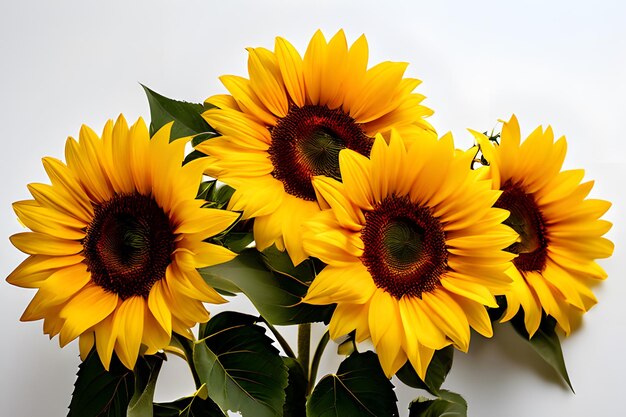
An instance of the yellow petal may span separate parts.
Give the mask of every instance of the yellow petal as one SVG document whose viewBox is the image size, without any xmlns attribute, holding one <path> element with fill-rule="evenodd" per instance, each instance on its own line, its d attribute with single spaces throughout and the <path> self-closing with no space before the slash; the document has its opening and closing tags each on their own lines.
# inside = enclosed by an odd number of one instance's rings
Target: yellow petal
<svg viewBox="0 0 626 417">
<path fill-rule="evenodd" d="M 241 77 L 229 75 L 220 77 L 220 79 L 224 85 L 236 100 L 240 108 L 248 113 L 253 115 L 261 122 L 269 126 L 274 126 L 276 123 L 276 118 L 261 102 L 251 87 L 249 80 Z"/>
<path fill-rule="evenodd" d="M 326 67 L 327 53 L 326 55 L 327 46 L 326 41 L 321 31 L 317 30 L 309 44 L 305 53 L 303 61 L 303 74 L 309 103 L 316 105 L 320 103 L 321 92 L 324 88 L 323 81 L 322 69 Z"/>
<path fill-rule="evenodd" d="M 453 273 L 449 273 L 440 278 L 441 285 L 450 292 L 490 307 L 497 307 L 497 303 L 494 296 L 492 294 L 485 286 L 469 280 L 465 280 Z M 458 296 L 454 298 L 458 300 Z"/>
<path fill-rule="evenodd" d="M 119 327 L 119 319 L 114 326 L 113 314 L 109 316 L 95 326 L 96 341 L 96 348 L 100 359 L 105 369 L 109 370 L 110 363 Z"/>
<path fill-rule="evenodd" d="M 192 254 L 191 257 L 187 257 L 189 263 L 190 261 L 193 268 L 198 268 L 205 267 L 227 262 L 233 259 L 237 254 L 222 246 L 203 242 L 198 242 L 194 247 L 195 253 Z"/>
<path fill-rule="evenodd" d="M 38 212 L 37 208 L 24 210 L 26 206 L 16 206 L 14 202 L 14 210 L 22 224 L 34 232 L 40 233 L 61 239 L 74 240 L 82 240 L 85 236 L 86 231 L 66 226 L 58 222 L 57 218 L 55 218 L 54 213 L 44 209 Z"/>
<path fill-rule="evenodd" d="M 170 264 L 166 271 L 166 282 L 171 291 L 175 291 L 184 296 L 202 301 L 214 303 L 223 303 L 227 301 L 221 296 L 211 287 L 205 283 L 195 268 L 182 268 L 178 265 Z"/>
<path fill-rule="evenodd" d="M 47 173 L 52 183 L 52 187 L 60 193 L 67 195 L 75 203 L 72 205 L 79 206 L 90 213 L 91 210 L 91 203 L 83 187 L 79 181 L 82 177 L 77 177 L 71 170 L 70 168 L 57 159 L 48 157 L 42 159 L 42 162 Z M 68 144 L 72 141 L 68 140 Z"/>
<path fill-rule="evenodd" d="M 59 309 L 59 306 L 50 304 L 47 297 L 39 291 L 38 291 L 28 305 L 20 318 L 20 321 L 33 321 L 42 319 L 52 316 L 51 312 Z"/>
<path fill-rule="evenodd" d="M 228 210 L 243 211 L 242 219 L 246 219 L 273 214 L 281 203 L 285 197 L 282 185 L 279 181 L 269 179 L 266 181 L 256 181 L 255 185 L 249 185 L 245 187 L 239 187 L 232 196 L 228 206 Z"/>
<path fill-rule="evenodd" d="M 279 250 L 284 251 L 284 243 L 282 237 L 282 216 L 272 214 L 271 215 L 263 216 L 255 218 L 253 226 L 253 233 L 258 251 L 262 251 L 275 244 Z"/>
<path fill-rule="evenodd" d="M 355 103 L 359 98 L 361 91 L 361 86 L 366 73 L 368 60 L 368 45 L 365 36 L 361 35 L 353 44 L 350 48 L 348 54 L 348 69 L 345 73 L 350 75 L 344 79 L 344 84 L 343 88 L 345 95 L 342 108 L 345 113 L 349 114 Z"/>
<path fill-rule="evenodd" d="M 574 279 L 564 270 L 552 262 L 548 262 L 542 273 L 543 278 L 563 294 L 564 298 L 569 304 L 573 305 L 582 310 L 585 310 L 585 305 L 579 292 L 581 286 L 577 285 Z M 587 294 L 594 298 L 592 293 L 588 290 Z"/>
<path fill-rule="evenodd" d="M 441 349 L 450 343 L 441 329 L 435 325 L 422 306 L 423 302 L 420 298 L 405 296 L 399 300 L 399 310 L 405 332 L 407 342 L 411 345 L 412 348 L 417 348 L 417 344 L 423 345 L 435 349 Z M 411 358 L 411 353 L 408 357 Z"/>
<path fill-rule="evenodd" d="M 369 337 L 369 331 L 368 318 L 369 304 L 355 304 L 339 303 L 335 309 L 329 325 L 329 332 L 332 339 L 336 339 L 351 332 L 356 329 L 356 339 L 358 343 Z"/>
<path fill-rule="evenodd" d="M 172 324 L 170 308 L 167 303 L 163 291 L 164 280 L 158 280 L 153 286 L 150 291 L 148 298 L 148 306 L 151 313 L 156 321 L 168 335 L 171 335 L 172 329 Z"/>
<path fill-rule="evenodd" d="M 150 149 L 150 135 L 144 121 L 140 118 L 131 128 L 130 133 L 131 140 L 129 142 L 129 158 L 133 181 L 135 189 L 142 195 L 149 195 L 152 188 L 152 179 L 150 163 L 151 154 Z M 165 134 L 169 137 L 171 126 L 166 127 L 162 127 L 156 135 L 161 135 Z"/>
<path fill-rule="evenodd" d="M 180 293 L 176 287 L 176 283 L 174 283 L 174 287 L 170 286 L 170 282 L 175 281 L 174 275 L 166 273 L 166 285 L 164 285 L 164 292 L 167 296 L 167 302 L 172 313 L 172 327 L 175 332 L 180 334 L 180 327 L 177 331 L 177 323 L 184 325 L 183 327 L 188 328 L 197 323 L 202 323 L 208 321 L 209 315 L 201 301 L 187 297 Z"/>
<path fill-rule="evenodd" d="M 345 149 L 339 152 L 339 163 L 342 177 L 342 181 L 345 185 L 345 189 L 350 200 L 356 204 L 360 208 L 366 210 L 373 210 L 373 203 L 374 199 L 371 187 L 371 173 L 370 160 L 356 152 L 348 149 Z"/>
<path fill-rule="evenodd" d="M 510 287 L 510 291 L 505 294 L 507 299 L 507 310 L 500 322 L 506 322 L 515 316 L 521 306 L 524 312 L 524 316 L 525 326 L 531 338 L 539 327 L 542 316 L 542 308 L 535 294 L 531 291 L 526 282 L 518 270 L 513 265 L 505 272 L 513 279 Z"/>
<path fill-rule="evenodd" d="M 454 299 L 465 313 L 470 326 L 479 333 L 485 337 L 493 337 L 493 331 L 490 318 L 485 307 L 481 304 L 467 298 L 456 296 L 452 296 Z"/>
<path fill-rule="evenodd" d="M 29 288 L 35 288 L 40 287 L 42 282 L 59 269 L 80 263 L 84 260 L 83 255 L 59 256 L 31 255 L 18 266 L 7 278 L 7 282 L 13 285 Z"/>
<path fill-rule="evenodd" d="M 13 245 L 22 252 L 33 255 L 37 254 L 42 255 L 64 256 L 77 254 L 83 250 L 82 244 L 78 241 L 56 238 L 46 234 L 31 232 L 23 232 L 11 236 L 10 239 Z"/>
<path fill-rule="evenodd" d="M 297 265 L 306 259 L 307 255 L 303 247 L 302 237 L 303 229 L 303 222 L 319 212 L 319 206 L 314 202 L 301 200 L 290 195 L 284 196 L 280 213 L 282 220 L 282 234 L 285 246 L 294 265 Z"/>
<path fill-rule="evenodd" d="M 434 354 L 434 350 L 418 343 L 410 349 L 407 349 L 407 356 L 411 364 L 415 370 L 422 380 L 425 380 L 428 368 Z"/>
<path fill-rule="evenodd" d="M 324 105 L 331 109 L 335 109 L 341 105 L 343 100 L 342 86 L 347 74 L 348 49 L 345 34 L 343 30 L 339 30 L 330 40 L 326 49 L 326 58 L 317 64 L 321 66 L 320 70 L 321 86 L 319 101 L 319 105 Z"/>
<path fill-rule="evenodd" d="M 230 109 L 240 111 L 240 109 L 235 100 L 231 95 L 223 94 L 219 94 L 210 97 L 205 100 L 205 103 L 218 108 L 223 109 Z"/>
<path fill-rule="evenodd" d="M 66 320 L 60 334 L 60 343 L 62 347 L 89 329 L 102 321 L 114 311 L 118 303 L 118 295 L 104 290 L 100 287 L 95 285 L 91 285 L 86 287 L 76 294 L 63 308 L 60 313 L 60 317 Z"/>
<path fill-rule="evenodd" d="M 79 349 L 81 360 L 85 361 L 89 353 L 93 347 L 95 342 L 95 337 L 94 332 L 87 332 L 80 335 L 79 342 Z"/>
<path fill-rule="evenodd" d="M 80 144 L 70 137 L 66 143 L 66 158 L 68 166 L 75 174 L 79 178 L 85 192 L 92 201 L 102 202 L 110 199 L 112 195 L 112 190 L 105 180 L 105 176 L 98 161 L 98 157 L 92 152 L 96 152 L 85 145 L 86 137 L 90 135 L 96 136 L 95 140 L 99 140 L 94 132 L 83 124 L 80 131 Z"/>
<path fill-rule="evenodd" d="M 315 191 L 327 202 L 334 212 L 340 225 L 350 230 L 357 231 L 361 230 L 365 221 L 364 216 L 360 209 L 353 204 L 346 196 L 345 184 L 339 182 L 331 178 L 323 176 L 315 176 L 312 181 Z"/>
<path fill-rule="evenodd" d="M 354 257 L 355 261 L 363 255 L 364 245 L 358 233 L 352 232 L 348 230 L 339 228 L 333 229 L 329 229 L 322 231 L 316 231 L 310 234 L 311 229 L 307 230 L 305 226 L 305 232 L 306 236 L 304 244 L 305 252 L 313 254 L 318 253 L 322 256 L 331 255 L 334 250 L 337 254 L 336 259 L 340 260 Z"/>
<path fill-rule="evenodd" d="M 233 110 L 224 110 L 210 109 L 202 115 L 210 125 L 214 127 L 224 136 L 228 136 L 233 144 L 245 148 L 266 151 L 271 143 L 271 135 L 265 124 L 260 123 L 244 113 Z M 214 138 L 201 143 L 202 146 L 207 146 L 205 153 L 212 154 L 219 151 L 217 144 L 220 144 L 219 138 Z M 203 149 L 199 145 L 197 149 Z"/>
<path fill-rule="evenodd" d="M 282 77 L 278 68 L 278 63 L 275 56 L 271 53 L 263 53 L 263 48 L 248 48 L 249 55 L 248 64 L 248 69 L 250 76 L 250 87 L 255 91 L 258 98 L 271 113 L 280 118 L 285 117 L 288 111 L 289 104 L 283 82 Z"/>
<path fill-rule="evenodd" d="M 203 233 L 208 238 L 223 232 L 227 229 L 240 218 L 241 213 L 218 209 L 210 208 L 200 208 L 198 204 L 193 204 L 178 204 L 176 211 L 176 216 L 179 222 L 174 231 L 175 234 Z"/>
<path fill-rule="evenodd" d="M 79 204 L 63 190 L 46 184 L 39 184 L 33 183 L 28 185 L 29 192 L 41 206 L 63 213 L 67 215 L 76 217 L 88 224 L 93 218 L 93 208 L 90 204 L 88 208 Z"/>
<path fill-rule="evenodd" d="M 143 297 L 139 296 L 133 296 L 123 301 L 116 311 L 114 317 L 114 327 L 118 327 L 117 340 L 115 344 L 115 350 L 121 362 L 129 369 L 133 369 L 139 354 L 139 350 L 143 336 L 144 328 L 144 317 L 146 313 L 146 303 Z"/>
<path fill-rule="evenodd" d="M 408 65 L 407 63 L 387 62 L 379 64 L 368 70 L 363 81 L 360 94 L 354 101 L 349 113 L 358 123 L 365 123 L 380 117 L 399 105 L 391 100 L 396 91 L 388 86 L 395 86 L 399 85 Z"/>
<path fill-rule="evenodd" d="M 456 301 L 443 290 L 435 290 L 435 291 L 421 294 L 423 302 L 422 307 L 437 326 L 444 331 L 447 336 L 452 339 L 456 347 L 460 350 L 465 352 L 469 349 L 470 331 L 469 324 L 465 314 Z"/>
<path fill-rule="evenodd" d="M 91 281 L 91 275 L 87 269 L 87 265 L 83 263 L 69 266 L 58 270 L 51 275 L 41 284 L 40 291 L 41 295 L 45 297 L 48 304 L 54 305 L 59 304 L 64 302 L 77 293 Z"/>
<path fill-rule="evenodd" d="M 285 84 L 286 89 L 291 99 L 297 107 L 302 107 L 305 105 L 305 87 L 302 67 L 303 65 L 301 57 L 294 47 L 289 42 L 283 38 L 277 36 L 275 44 L 275 52 L 278 60 L 278 64 Z"/>
<path fill-rule="evenodd" d="M 142 343 L 147 346 L 146 355 L 150 355 L 154 354 L 168 346 L 171 339 L 171 333 L 165 332 L 161 326 L 151 314 L 146 314 L 144 325 L 144 333 Z"/>
<path fill-rule="evenodd" d="M 373 344 L 375 345 L 382 368 L 386 375 L 390 378 L 399 368 L 394 370 L 394 364 L 396 364 L 396 359 L 402 349 L 401 342 L 404 338 L 404 331 L 401 324 L 401 319 L 397 301 L 389 294 L 381 289 L 377 289 L 374 294 L 370 302 L 369 319 L 369 326 Z"/>
<path fill-rule="evenodd" d="M 376 289 L 374 282 L 366 268 L 361 263 L 355 263 L 349 266 L 339 267 L 327 266 L 316 276 L 302 302 L 313 304 L 327 304 L 340 303 L 363 304 L 369 301 Z"/>
</svg>

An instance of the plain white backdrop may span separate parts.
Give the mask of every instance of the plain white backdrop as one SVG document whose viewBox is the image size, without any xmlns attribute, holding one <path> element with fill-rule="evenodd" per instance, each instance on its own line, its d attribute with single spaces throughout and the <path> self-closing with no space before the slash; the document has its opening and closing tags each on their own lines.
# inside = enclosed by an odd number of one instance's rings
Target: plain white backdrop
<svg viewBox="0 0 626 417">
<path fill-rule="evenodd" d="M 131 122 L 141 115 L 149 121 L 149 110 L 140 82 L 167 96 L 199 103 L 212 94 L 225 92 L 217 77 L 225 73 L 247 75 L 245 46 L 273 47 L 275 35 L 288 38 L 302 53 L 315 30 L 321 28 L 328 37 L 343 27 L 351 43 L 364 32 L 369 40 L 371 65 L 386 60 L 410 62 L 407 75 L 424 80 L 418 91 L 428 96 L 424 103 L 436 111 L 431 121 L 440 133 L 452 130 L 460 148 L 472 144 L 466 129 L 490 130 L 498 120 L 516 113 L 526 134 L 540 124 L 551 124 L 557 135 L 567 135 L 569 146 L 566 168 L 586 168 L 587 178 L 597 180 L 591 197 L 610 200 L 615 204 L 605 217 L 615 223 L 608 236 L 616 243 L 615 256 L 602 262 L 610 278 L 595 289 L 600 303 L 587 314 L 581 327 L 561 344 L 576 393 L 572 394 L 507 326 L 498 326 L 493 341 L 473 335 L 469 354 L 458 353 L 445 387 L 462 394 L 468 400 L 470 417 L 496 417 L 620 415 L 626 368 L 623 349 L 626 344 L 625 216 L 626 140 L 623 126 L 626 119 L 626 6 L 620 1 L 433 2 L 411 1 L 211 1 L 207 0 L 93 1 L 1 1 L 0 8 L 0 176 L 3 186 L 0 195 L 0 277 L 5 277 L 26 257 L 10 245 L 8 236 L 21 230 L 10 205 L 13 201 L 29 198 L 26 183 L 48 181 L 39 159 L 47 155 L 62 158 L 66 136 L 76 136 L 82 122 L 100 131 L 106 120 L 123 112 Z M 0 314 L 2 337 L 0 348 L 0 414 L 13 417 L 66 416 L 79 359 L 76 342 L 63 349 L 43 335 L 41 322 L 19 323 L 19 317 L 35 292 L 10 286 L 0 281 Z M 171 400 L 191 392 L 194 386 L 182 360 L 168 361 L 157 387 L 157 400 Z M 420 393 L 397 384 L 401 415 L 406 415 L 407 404 Z M 323 361 L 323 372 L 334 372 L 339 362 L 330 345 Z M 234 309 L 249 308 L 247 301 L 238 299 L 226 307 Z M 317 338 L 324 330 L 317 327 L 313 333 Z M 285 329 L 292 341 L 293 329 Z"/>
</svg>

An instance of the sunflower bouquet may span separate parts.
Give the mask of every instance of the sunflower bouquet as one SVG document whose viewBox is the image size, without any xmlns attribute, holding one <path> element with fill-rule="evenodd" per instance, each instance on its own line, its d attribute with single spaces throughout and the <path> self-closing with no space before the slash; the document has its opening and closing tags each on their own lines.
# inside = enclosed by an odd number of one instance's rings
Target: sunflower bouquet
<svg viewBox="0 0 626 417">
<path fill-rule="evenodd" d="M 327 41 L 318 30 L 303 56 L 285 39 L 277 37 L 274 49 L 248 48 L 248 78 L 230 75 L 220 78 L 229 94 L 212 95 L 202 105 L 169 99 L 145 87 L 152 115 L 149 127 L 141 118 L 130 127 L 123 116 L 106 124 L 100 134 L 83 125 L 78 139 L 67 139 L 64 160 L 42 159 L 51 184 L 28 184 L 32 199 L 13 203 L 14 211 L 28 231 L 11 236 L 11 242 L 28 256 L 6 279 L 15 286 L 38 289 L 22 316 L 23 321 L 43 320 L 43 331 L 64 346 L 77 339 L 82 360 L 69 408 L 69 417 L 110 416 L 226 416 L 229 410 L 247 417 L 296 416 L 399 416 L 392 378 L 421 391 L 409 406 L 409 417 L 467 415 L 467 404 L 461 396 L 442 388 L 456 349 L 468 352 L 471 330 L 491 338 L 495 322 L 508 322 L 570 386 L 557 332 L 569 335 L 576 320 L 597 302 L 590 287 L 607 276 L 595 260 L 611 256 L 614 244 L 603 236 L 612 226 L 600 217 L 611 207 L 609 202 L 587 198 L 594 182 L 583 182 L 584 170 L 562 170 L 567 145 L 564 137 L 555 141 L 552 130 L 539 127 L 523 140 L 515 115 L 490 134 L 471 130 L 477 145 L 467 150 L 456 149 L 451 134 L 440 136 L 426 119 L 433 113 L 415 90 L 421 81 L 405 77 L 406 63 L 386 62 L 368 67 L 368 43 L 363 35 L 349 47 L 343 30 Z M 163 362 L 172 354 L 187 361 L 197 391 L 170 403 L 154 402 L 155 385 Z M 204 303 L 223 304 L 238 293 L 250 299 L 256 315 L 227 310 L 210 318 Z M 342 361 L 335 373 L 319 376 L 320 359 L 332 340 Z M 297 350 L 292 347 L 276 326 L 298 327 Z M 311 353 L 311 322 L 327 329 Z"/>
</svg>

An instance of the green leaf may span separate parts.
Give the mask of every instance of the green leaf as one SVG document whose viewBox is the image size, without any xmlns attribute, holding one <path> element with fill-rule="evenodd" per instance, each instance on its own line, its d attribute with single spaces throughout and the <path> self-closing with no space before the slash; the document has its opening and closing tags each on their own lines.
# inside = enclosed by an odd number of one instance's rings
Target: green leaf
<svg viewBox="0 0 626 417">
<path fill-rule="evenodd" d="M 265 335 L 265 329 L 255 324 L 256 317 L 234 312 L 223 312 L 213 317 L 202 330 L 202 339 L 194 344 L 193 360 L 201 382 L 206 384 L 210 398 L 225 410 L 240 411 L 244 417 L 282 417 L 285 398 L 285 388 L 288 382 L 287 368 L 278 354 L 278 350 L 272 345 L 273 341 Z"/>
<path fill-rule="evenodd" d="M 207 155 L 197 150 L 194 150 L 187 154 L 183 162 L 183 166 L 184 165 L 194 160 L 201 158 L 208 156 Z"/>
<path fill-rule="evenodd" d="M 385 376 L 377 357 L 372 351 L 361 353 L 354 353 L 341 363 L 336 375 L 327 375 L 317 384 L 307 403 L 307 417 L 361 417 L 365 416 L 380 417 L 391 417 L 398 416 L 397 401 L 392 384 Z"/>
<path fill-rule="evenodd" d="M 202 197 L 208 202 L 206 205 L 208 207 L 224 209 L 228 204 L 235 190 L 231 187 L 225 184 L 220 184 L 219 187 L 215 181 L 210 181 L 214 183 L 212 186 L 204 189 L 200 188 L 200 193 L 202 193 Z M 192 155 L 190 153 L 189 157 Z"/>
<path fill-rule="evenodd" d="M 287 357 L 281 357 L 288 369 L 288 385 L 285 390 L 286 398 L 283 410 L 283 417 L 300 417 L 305 416 L 307 388 L 307 381 L 301 366 L 297 360 Z"/>
<path fill-rule="evenodd" d="M 84 361 L 79 367 L 77 378 L 69 409 L 68 417 L 125 417 L 134 388 L 134 373 L 128 369 L 113 355 L 109 372 L 105 370 L 95 350 L 92 350 Z"/>
<path fill-rule="evenodd" d="M 165 125 L 173 121 L 174 123 L 171 130 L 170 140 L 188 136 L 192 136 L 213 130 L 200 115 L 207 109 L 202 104 L 190 103 L 167 98 L 142 85 L 146 93 L 149 103 L 151 115 L 150 134 L 152 135 Z"/>
<path fill-rule="evenodd" d="M 230 232 L 222 239 L 223 243 L 227 247 L 231 250 L 238 253 L 244 250 L 248 245 L 254 241 L 254 237 L 252 232 Z"/>
<path fill-rule="evenodd" d="M 233 286 L 239 288 L 251 301 L 263 317 L 269 322 L 276 325 L 287 325 L 323 321 L 328 322 L 335 306 L 316 306 L 300 303 L 308 288 L 308 283 L 298 278 L 308 268 L 307 277 L 313 276 L 313 267 L 311 261 L 305 261 L 308 265 L 300 265 L 295 269 L 292 264 L 290 270 L 284 258 L 280 258 L 280 267 L 286 271 L 272 271 L 266 266 L 269 261 L 276 269 L 278 263 L 272 254 L 271 261 L 255 249 L 246 249 L 235 258 L 229 262 L 205 268 L 198 269 L 206 282 L 213 287 L 233 292 Z M 282 256 L 288 257 L 287 253 Z"/>
<path fill-rule="evenodd" d="M 428 367 L 425 381 L 422 381 L 408 360 L 396 375 L 403 383 L 414 388 L 423 389 L 434 395 L 438 395 L 439 391 L 449 372 L 452 366 L 454 353 L 454 349 L 451 345 L 440 350 L 436 351 Z"/>
<path fill-rule="evenodd" d="M 556 332 L 556 320 L 550 316 L 543 317 L 539 328 L 534 335 L 530 339 L 524 323 L 523 313 L 515 316 L 510 322 L 515 330 L 524 340 L 528 342 L 533 349 L 546 363 L 550 365 L 567 384 L 573 393 L 574 390 L 568 375 L 561 348 L 560 341 Z"/>
<path fill-rule="evenodd" d="M 216 180 L 208 180 L 210 181 L 205 181 L 200 184 L 196 199 L 200 199 L 207 200 L 210 195 L 212 195 L 213 190 L 216 186 Z"/>
<path fill-rule="evenodd" d="M 499 321 L 504 315 L 505 311 L 506 313 L 507 305 L 506 296 L 496 295 L 496 301 L 499 307 L 487 307 L 487 311 L 492 322 Z"/>
<path fill-rule="evenodd" d="M 193 147 L 195 147 L 199 144 L 207 140 L 211 139 L 215 137 L 220 136 L 218 133 L 214 132 L 205 132 L 207 133 L 202 133 L 197 135 L 193 137 L 191 142 Z M 207 108 L 205 104 L 205 111 L 206 109 Z"/>
<path fill-rule="evenodd" d="M 225 417 L 225 415 L 217 405 L 211 399 L 206 396 L 207 386 L 203 384 L 201 388 L 193 395 L 189 397 L 182 398 L 173 402 L 167 403 L 155 403 L 153 408 L 154 412 L 154 417 Z"/>
<path fill-rule="evenodd" d="M 153 417 L 153 402 L 154 394 L 157 378 L 165 356 L 159 355 L 145 356 L 143 360 L 138 360 L 135 371 L 135 392 L 128 406 L 127 417 Z"/>
<path fill-rule="evenodd" d="M 220 204 L 225 206 L 230 200 L 235 191 L 235 189 L 225 184 L 218 188 L 216 190 L 215 196 L 213 200 L 214 201 Z"/>
<path fill-rule="evenodd" d="M 467 403 L 460 395 L 446 390 L 441 390 L 439 394 L 439 398 L 432 400 L 421 397 L 411 403 L 409 407 L 410 412 L 408 417 L 467 417 Z"/>
</svg>

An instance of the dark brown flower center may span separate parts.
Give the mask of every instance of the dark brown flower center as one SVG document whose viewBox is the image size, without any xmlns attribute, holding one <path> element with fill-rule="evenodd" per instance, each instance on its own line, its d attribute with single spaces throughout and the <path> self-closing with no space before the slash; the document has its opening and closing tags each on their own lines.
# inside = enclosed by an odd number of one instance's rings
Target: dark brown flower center
<svg viewBox="0 0 626 417">
<path fill-rule="evenodd" d="M 361 237 L 364 243 L 364 250 L 361 260 L 372 276 L 376 286 L 385 290 L 397 299 L 405 295 L 419 297 L 425 292 L 433 291 L 439 283 L 439 277 L 447 270 L 447 253 L 444 233 L 440 222 L 433 217 L 429 209 L 415 204 L 407 197 L 390 196 L 375 206 L 373 210 L 365 213 L 365 225 L 361 233 Z"/>
<path fill-rule="evenodd" d="M 371 149 L 374 140 L 366 135 L 358 124 L 352 118 L 339 109 L 330 109 L 324 106 L 307 105 L 302 107 L 292 105 L 287 115 L 278 121 L 271 131 L 272 142 L 268 151 L 274 168 L 272 175 L 283 183 L 286 192 L 300 198 L 314 202 L 316 198 L 311 182 L 312 176 L 321 175 L 340 179 L 338 156 L 340 151 L 345 148 L 351 149 L 367 156 Z"/>
<path fill-rule="evenodd" d="M 510 217 L 503 222 L 519 234 L 519 240 L 504 250 L 519 255 L 512 261 L 520 272 L 543 271 L 546 265 L 547 251 L 547 244 L 545 222 L 532 195 L 526 193 L 520 185 L 508 181 L 502 187 L 502 194 L 494 206 L 510 211 Z"/>
<path fill-rule="evenodd" d="M 94 220 L 89 224 L 83 243 L 85 260 L 94 283 L 109 291 L 117 294 L 123 299 L 135 296 L 147 297 L 154 283 L 165 277 L 165 271 L 171 260 L 171 255 L 174 249 L 174 233 L 168 217 L 158 205 L 152 197 L 136 194 L 118 195 L 106 202 L 95 206 Z"/>
</svg>

